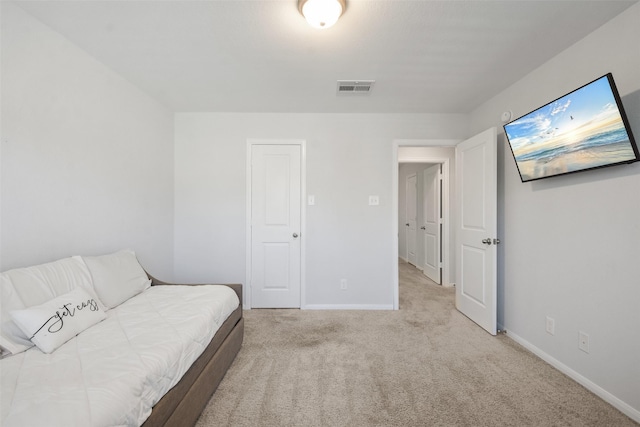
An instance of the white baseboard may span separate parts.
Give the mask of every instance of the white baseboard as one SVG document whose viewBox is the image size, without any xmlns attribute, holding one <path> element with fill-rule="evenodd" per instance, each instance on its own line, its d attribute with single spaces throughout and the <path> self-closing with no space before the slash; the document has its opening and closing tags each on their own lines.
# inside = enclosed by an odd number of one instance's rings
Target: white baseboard
<svg viewBox="0 0 640 427">
<path fill-rule="evenodd" d="M 635 421 L 640 423 L 640 410 L 636 409 L 585 377 L 543 351 L 521 337 L 507 330 L 507 336 L 515 341 L 537 356 L 577 382 L 610 404 Z"/>
<path fill-rule="evenodd" d="M 309 310 L 393 310 L 393 305 L 357 304 L 311 304 L 303 306 L 302 309 Z"/>
</svg>

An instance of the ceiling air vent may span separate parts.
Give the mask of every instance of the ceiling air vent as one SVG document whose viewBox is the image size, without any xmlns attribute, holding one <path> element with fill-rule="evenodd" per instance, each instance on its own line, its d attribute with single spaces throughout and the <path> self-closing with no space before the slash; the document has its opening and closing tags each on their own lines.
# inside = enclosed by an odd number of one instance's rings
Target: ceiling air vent
<svg viewBox="0 0 640 427">
<path fill-rule="evenodd" d="M 370 93 L 375 80 L 359 80 L 355 81 L 339 80 L 337 83 L 337 93 L 343 95 L 365 95 Z"/>
</svg>

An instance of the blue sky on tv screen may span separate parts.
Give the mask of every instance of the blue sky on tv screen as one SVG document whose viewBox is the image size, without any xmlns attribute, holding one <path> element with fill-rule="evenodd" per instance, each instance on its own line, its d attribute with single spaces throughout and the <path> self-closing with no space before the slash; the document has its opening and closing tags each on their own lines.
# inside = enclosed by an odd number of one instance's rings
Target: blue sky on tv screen
<svg viewBox="0 0 640 427">
<path fill-rule="evenodd" d="M 517 151 L 528 146 L 542 144 L 555 137 L 571 131 L 591 122 L 615 114 L 619 116 L 619 111 L 608 81 L 607 76 L 603 77 L 506 125 L 505 129 L 512 148 Z"/>
</svg>

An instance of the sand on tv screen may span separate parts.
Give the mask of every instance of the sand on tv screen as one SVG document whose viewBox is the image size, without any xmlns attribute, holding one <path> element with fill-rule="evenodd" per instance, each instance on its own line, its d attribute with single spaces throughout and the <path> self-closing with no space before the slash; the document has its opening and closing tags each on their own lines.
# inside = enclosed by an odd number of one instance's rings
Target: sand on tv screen
<svg viewBox="0 0 640 427">
<path fill-rule="evenodd" d="M 523 182 L 579 171 L 638 161 L 640 157 L 611 74 L 608 74 L 532 112 L 504 125 L 505 132 Z"/>
</svg>

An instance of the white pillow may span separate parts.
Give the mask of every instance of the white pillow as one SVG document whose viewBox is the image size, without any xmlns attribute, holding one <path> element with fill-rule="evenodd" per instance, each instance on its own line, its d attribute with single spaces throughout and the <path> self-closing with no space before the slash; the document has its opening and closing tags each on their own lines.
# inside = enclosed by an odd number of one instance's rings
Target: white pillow
<svg viewBox="0 0 640 427">
<path fill-rule="evenodd" d="M 93 287 L 91 274 L 80 256 L 75 256 L 44 264 L 11 270 L 0 274 L 0 345 L 13 354 L 21 352 L 33 346 L 33 344 L 15 324 L 9 314 L 13 310 L 19 310 L 42 304 L 77 288 L 84 288 L 90 296 L 96 300 L 103 310 L 107 309 L 99 299 Z"/>
<path fill-rule="evenodd" d="M 9 314 L 11 310 L 21 309 L 25 308 L 25 305 L 17 294 L 9 276 L 3 273 L 0 277 L 0 346 L 12 354 L 16 354 L 26 350 L 34 345 L 22 332 L 15 324 L 12 320 Z"/>
<path fill-rule="evenodd" d="M 81 332 L 106 318 L 106 314 L 101 308 L 97 301 L 93 298 L 82 288 L 76 288 L 75 290 L 55 298 L 41 305 L 21 310 L 14 310 L 9 313 L 15 323 L 38 348 L 45 353 L 50 353 Z"/>
<path fill-rule="evenodd" d="M 82 257 L 88 267 L 92 277 L 94 288 L 99 298 L 109 309 L 117 306 L 134 296 L 149 288 L 151 283 L 146 273 L 137 260 L 135 254 L 132 250 L 126 249 L 115 253 L 107 255 L 92 257 Z"/>
</svg>

